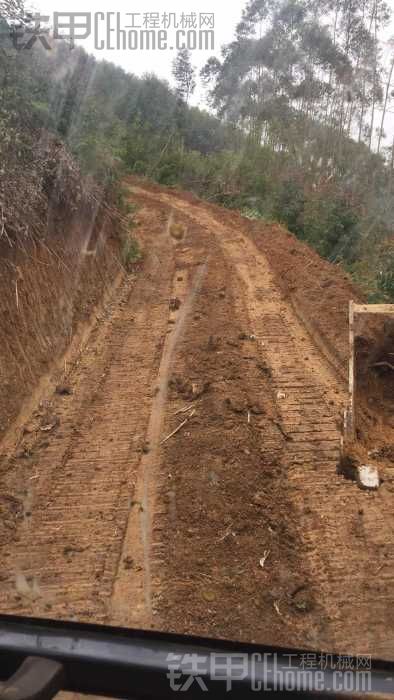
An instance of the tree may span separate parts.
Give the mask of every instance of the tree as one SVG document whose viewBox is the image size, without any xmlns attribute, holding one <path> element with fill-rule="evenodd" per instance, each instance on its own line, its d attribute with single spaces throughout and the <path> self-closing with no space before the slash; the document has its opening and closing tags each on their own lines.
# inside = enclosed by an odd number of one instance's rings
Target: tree
<svg viewBox="0 0 394 700">
<path fill-rule="evenodd" d="M 187 104 L 190 96 L 194 91 L 196 86 L 195 77 L 195 69 L 191 63 L 191 52 L 186 49 L 180 49 L 177 55 L 173 62 L 172 74 L 176 82 L 176 91 L 178 96 Z"/>
<path fill-rule="evenodd" d="M 379 132 L 377 148 L 377 153 L 380 153 L 381 142 L 384 135 L 384 124 L 390 93 L 392 79 L 394 68 L 394 53 L 388 70 L 388 75 L 386 84 L 384 100 L 381 119 L 381 123 Z M 393 37 L 390 42 L 392 48 L 394 44 Z"/>
<path fill-rule="evenodd" d="M 0 0 L 0 17 L 11 20 L 23 20 L 25 16 L 25 8 L 23 0 Z"/>
</svg>

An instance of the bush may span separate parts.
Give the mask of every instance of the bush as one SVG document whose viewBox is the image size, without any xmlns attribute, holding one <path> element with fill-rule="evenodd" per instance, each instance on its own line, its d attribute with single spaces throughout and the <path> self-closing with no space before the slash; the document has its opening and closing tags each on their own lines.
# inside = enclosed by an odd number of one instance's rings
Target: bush
<svg viewBox="0 0 394 700">
<path fill-rule="evenodd" d="M 334 194 L 324 191 L 320 193 L 313 193 L 305 199 L 303 219 L 303 237 L 318 251 L 321 256 L 333 261 L 341 261 L 352 263 L 357 257 L 360 239 L 358 215 L 343 199 Z"/>
<path fill-rule="evenodd" d="M 394 251 L 392 250 L 387 251 L 388 255 L 382 262 L 383 262 L 382 266 L 378 273 L 377 280 L 377 288 L 382 294 L 385 301 L 394 302 Z"/>
<path fill-rule="evenodd" d="M 293 180 L 285 180 L 280 185 L 274 197 L 273 216 L 286 225 L 288 229 L 300 238 L 305 238 L 303 223 L 304 207 L 304 196 L 303 187 Z"/>
<path fill-rule="evenodd" d="M 139 244 L 137 240 L 133 237 L 129 237 L 123 242 L 122 253 L 122 260 L 125 267 L 128 271 L 134 265 L 142 260 L 142 252 Z"/>
</svg>

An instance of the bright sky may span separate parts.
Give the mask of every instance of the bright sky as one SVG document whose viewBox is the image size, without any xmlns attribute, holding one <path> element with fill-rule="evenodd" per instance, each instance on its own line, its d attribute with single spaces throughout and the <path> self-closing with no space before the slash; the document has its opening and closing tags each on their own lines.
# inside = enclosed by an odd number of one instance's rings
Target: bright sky
<svg viewBox="0 0 394 700">
<path fill-rule="evenodd" d="M 124 0 L 112 0 L 111 4 L 103 0 L 55 0 L 35 0 L 34 4 L 41 14 L 50 16 L 50 24 L 54 12 L 89 12 L 120 13 L 122 27 L 131 25 L 132 19 L 126 13 L 135 13 L 134 23 L 136 27 L 143 26 L 143 15 L 159 13 L 161 23 L 164 14 L 175 13 L 180 29 L 182 29 L 181 19 L 182 13 L 189 16 L 195 12 L 198 27 L 201 13 L 214 13 L 214 29 L 215 51 L 195 49 L 192 53 L 192 62 L 199 70 L 213 53 L 219 56 L 221 45 L 233 39 L 235 27 L 239 20 L 246 1 L 240 0 L 225 3 L 219 0 L 169 0 L 165 3 L 161 0 L 135 0 L 132 4 Z M 111 61 L 123 67 L 126 71 L 140 75 L 146 72 L 152 72 L 172 82 L 171 70 L 172 62 L 176 54 L 176 48 L 164 50 L 95 50 L 93 37 L 79 42 L 88 52 L 92 52 L 97 58 Z M 168 45 L 175 44 L 176 29 L 172 25 L 168 30 Z M 99 21 L 99 39 L 105 39 L 105 22 Z M 198 91 L 194 98 L 194 102 L 202 101 L 203 93 Z M 114 28 L 116 19 L 112 18 Z M 164 29 L 162 23 L 159 28 Z"/>
<path fill-rule="evenodd" d="M 144 15 L 149 15 L 149 22 L 158 12 L 160 25 L 156 32 L 163 28 L 163 15 L 175 15 L 180 29 L 184 27 L 181 23 L 182 14 L 187 15 L 195 14 L 198 26 L 201 14 L 214 13 L 214 30 L 215 50 L 192 50 L 192 63 L 199 70 L 213 53 L 220 57 L 220 49 L 222 45 L 231 41 L 234 36 L 235 27 L 241 17 L 242 10 L 248 0 L 234 0 L 225 2 L 221 0 L 169 0 L 165 3 L 161 0 L 134 0 L 133 4 L 125 0 L 113 0 L 110 4 L 104 0 L 33 0 L 35 7 L 44 15 L 49 15 L 51 25 L 54 12 L 76 12 L 97 13 L 120 13 L 120 23 L 122 27 L 129 26 L 134 22 L 134 26 L 144 28 Z M 122 66 L 126 71 L 139 75 L 148 72 L 153 72 L 160 77 L 173 82 L 171 74 L 172 62 L 176 54 L 176 48 L 164 50 L 131 50 L 127 49 L 121 50 L 94 50 L 94 31 L 92 36 L 79 42 L 88 52 L 93 53 L 99 59 L 104 59 Z M 392 113 L 388 113 L 385 128 L 390 140 L 394 131 L 394 105 L 391 106 Z M 394 0 L 387 0 L 393 11 L 391 26 L 384 32 L 386 41 L 394 34 Z M 97 39 L 106 41 L 106 27 L 109 23 L 100 19 Z M 199 86 L 192 100 L 195 104 L 204 105 L 204 90 Z M 172 25 L 168 30 L 168 46 L 175 44 L 176 29 Z M 392 50 L 387 41 L 384 47 L 385 61 L 388 65 Z M 375 126 L 380 125 L 380 109 L 376 114 Z M 113 43 L 117 40 L 114 31 L 111 35 Z M 111 20 L 113 28 L 117 19 L 113 16 Z M 132 19 L 127 13 L 135 13 Z"/>
</svg>

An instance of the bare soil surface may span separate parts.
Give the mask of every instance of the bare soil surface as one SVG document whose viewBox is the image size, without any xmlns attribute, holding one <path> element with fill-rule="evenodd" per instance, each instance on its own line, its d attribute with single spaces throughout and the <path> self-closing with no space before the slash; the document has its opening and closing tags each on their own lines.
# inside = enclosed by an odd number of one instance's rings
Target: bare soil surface
<svg viewBox="0 0 394 700">
<path fill-rule="evenodd" d="M 346 277 L 278 227 L 265 228 L 184 194 L 130 179 L 130 199 L 138 205 L 136 234 L 145 253 L 143 266 L 125 278 L 92 327 L 86 342 L 70 359 L 55 391 L 46 391 L 32 413 L 2 446 L 0 513 L 0 609 L 4 611 L 209 635 L 217 637 L 394 657 L 394 509 L 393 427 L 388 420 L 376 425 L 373 404 L 363 433 L 368 449 L 379 448 L 383 481 L 377 492 L 366 492 L 337 472 L 346 389 L 347 302 L 358 295 Z M 330 289 L 325 305 L 316 292 Z"/>
</svg>

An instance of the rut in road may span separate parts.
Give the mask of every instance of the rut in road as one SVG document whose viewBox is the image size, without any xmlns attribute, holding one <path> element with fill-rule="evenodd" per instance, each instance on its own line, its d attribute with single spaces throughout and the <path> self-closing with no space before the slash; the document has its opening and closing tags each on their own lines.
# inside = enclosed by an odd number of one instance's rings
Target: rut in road
<svg viewBox="0 0 394 700">
<path fill-rule="evenodd" d="M 67 618 L 101 621 L 108 620 L 108 607 L 120 558 L 129 515 L 141 507 L 135 500 L 135 485 L 139 477 L 139 467 L 168 320 L 168 306 L 174 270 L 173 253 L 166 234 L 166 217 L 145 212 L 150 225 L 145 244 L 153 243 L 143 276 L 126 278 L 119 294 L 106 309 L 101 320 L 68 378 L 73 391 L 71 396 L 52 396 L 45 403 L 59 420 L 59 426 L 46 433 L 38 433 L 29 449 L 32 455 L 27 464 L 21 459 L 21 467 L 11 485 L 13 495 L 23 504 L 24 511 L 16 542 L 7 543 L 3 549 L 7 581 L 1 586 L 1 609 Z M 137 571 L 136 598 L 128 608 L 128 623 L 137 625 L 143 616 L 143 583 Z"/>
<path fill-rule="evenodd" d="M 319 646 L 392 656 L 394 649 L 394 639 L 388 630 L 393 628 L 393 581 L 392 546 L 393 520 L 390 493 L 364 493 L 335 473 L 339 457 L 341 419 L 346 397 L 346 388 L 332 367 L 323 356 L 281 292 L 264 256 L 242 232 L 220 222 L 201 205 L 192 206 L 180 197 L 152 192 L 151 196 L 165 202 L 203 227 L 218 243 L 231 268 L 232 284 L 238 288 L 236 296 L 249 319 L 249 328 L 260 344 L 260 353 L 270 372 L 271 388 L 277 400 L 281 431 L 286 438 L 286 447 L 282 455 L 294 513 L 293 524 L 299 556 L 309 573 L 308 583 L 321 607 L 315 614 L 308 641 Z M 266 450 L 276 446 L 268 439 L 264 440 Z M 304 610 L 308 610 L 308 600 L 301 599 Z M 298 596 L 303 584 L 291 594 Z"/>
<path fill-rule="evenodd" d="M 160 449 L 171 364 L 176 347 L 181 337 L 187 319 L 192 310 L 194 299 L 199 290 L 206 266 L 202 263 L 196 271 L 190 289 L 186 287 L 184 277 L 175 275 L 172 288 L 171 298 L 184 302 L 180 313 L 170 314 L 169 320 L 173 326 L 172 333 L 165 338 L 146 434 L 144 449 L 146 453 L 142 454 L 138 469 L 138 476 L 135 486 L 134 501 L 138 507 L 134 508 L 129 518 L 123 541 L 123 545 L 114 585 L 109 616 L 112 622 L 116 621 L 120 625 L 150 627 L 152 619 L 152 576 L 151 567 L 152 547 L 156 546 L 152 541 L 152 524 L 156 498 L 157 481 L 160 477 Z M 135 574 L 130 576 L 130 569 L 124 567 L 124 562 L 131 562 Z"/>
<path fill-rule="evenodd" d="M 212 213 L 203 203 L 191 205 L 179 194 L 130 186 L 130 198 L 139 205 L 137 234 L 145 252 L 144 269 L 127 277 L 92 332 L 86 346 L 66 377 L 73 394 L 46 396 L 42 407 L 59 419 L 47 432 L 25 430 L 3 471 L 3 486 L 15 510 L 15 523 L 1 545 L 2 575 L 0 606 L 10 612 L 174 630 L 248 640 L 389 655 L 394 653 L 394 642 L 386 631 L 393 627 L 392 511 L 389 492 L 363 493 L 336 473 L 345 388 L 285 298 L 265 258 L 246 234 Z M 174 241 L 168 233 L 172 218 L 184 226 L 184 240 Z M 169 311 L 170 298 L 177 300 L 173 311 Z"/>
</svg>

